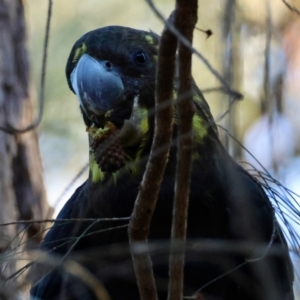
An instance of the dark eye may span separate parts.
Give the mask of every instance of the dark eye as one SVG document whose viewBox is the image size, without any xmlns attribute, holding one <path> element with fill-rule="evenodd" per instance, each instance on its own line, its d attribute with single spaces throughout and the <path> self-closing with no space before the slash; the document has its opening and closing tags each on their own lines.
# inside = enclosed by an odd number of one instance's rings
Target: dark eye
<svg viewBox="0 0 300 300">
<path fill-rule="evenodd" d="M 134 56 L 134 62 L 141 65 L 144 64 L 145 64 L 146 60 L 146 56 L 144 52 L 142 51 L 137 51 Z"/>
</svg>

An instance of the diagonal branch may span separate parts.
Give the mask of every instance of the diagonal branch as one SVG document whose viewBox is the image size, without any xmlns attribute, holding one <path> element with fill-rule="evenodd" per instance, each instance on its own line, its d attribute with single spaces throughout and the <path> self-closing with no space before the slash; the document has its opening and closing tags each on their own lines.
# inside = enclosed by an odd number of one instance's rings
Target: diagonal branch
<svg viewBox="0 0 300 300">
<path fill-rule="evenodd" d="M 300 11 L 295 7 L 290 4 L 285 0 L 282 0 L 283 2 L 290 11 L 294 12 L 300 16 Z"/>
<path fill-rule="evenodd" d="M 97 299 L 106 300 L 111 300 L 111 299 L 107 291 L 103 285 L 90 271 L 74 260 L 68 259 L 62 262 L 61 258 L 54 255 L 50 255 L 44 252 L 40 251 L 32 251 L 29 253 L 31 260 L 45 264 L 54 268 L 63 267 L 65 271 L 69 274 L 74 276 L 78 278 L 91 289 Z M 27 283 L 25 281 L 23 284 Z"/>
<path fill-rule="evenodd" d="M 137 242 L 147 242 L 151 220 L 156 204 L 157 199 L 167 162 L 172 134 L 173 120 L 173 102 L 169 100 L 173 98 L 173 81 L 175 69 L 175 56 L 177 44 L 177 39 L 166 26 L 160 41 L 156 82 L 155 124 L 155 133 L 150 155 L 136 201 L 129 228 L 129 237 L 134 267 L 139 288 L 140 296 L 142 300 L 152 300 L 157 299 L 157 294 L 150 256 L 148 252 L 138 253 L 135 246 Z M 161 105 L 164 109 L 158 109 Z M 164 149 L 159 151 L 156 149 Z"/>
<path fill-rule="evenodd" d="M 195 54 L 195 56 L 199 58 L 207 68 L 215 77 L 222 85 L 223 88 L 223 92 L 234 98 L 236 100 L 241 100 L 243 99 L 243 95 L 239 92 L 231 89 L 226 80 L 226 79 L 221 76 L 216 69 L 214 69 L 207 59 L 196 49 L 195 49 L 184 35 L 182 35 L 180 31 L 173 24 L 173 23 L 168 22 L 154 4 L 152 0 L 145 0 L 150 7 L 157 16 L 173 34 L 177 37 L 180 42 L 190 49 L 191 52 Z"/>
</svg>

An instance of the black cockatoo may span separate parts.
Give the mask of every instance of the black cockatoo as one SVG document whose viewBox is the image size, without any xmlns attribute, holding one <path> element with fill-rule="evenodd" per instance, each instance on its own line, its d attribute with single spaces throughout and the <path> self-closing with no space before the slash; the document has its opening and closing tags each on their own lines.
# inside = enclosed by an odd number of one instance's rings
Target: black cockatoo
<svg viewBox="0 0 300 300">
<path fill-rule="evenodd" d="M 88 32 L 77 41 L 72 49 L 66 65 L 66 76 L 70 88 L 77 96 L 89 137 L 90 151 L 89 162 L 90 166 L 89 177 L 76 191 L 58 215 L 58 220 L 47 234 L 40 249 L 63 259 L 71 257 L 79 262 L 101 282 L 113 300 L 125 299 L 136 300 L 139 296 L 128 247 L 128 220 L 112 221 L 90 221 L 74 222 L 61 220 L 76 218 L 125 218 L 131 215 L 150 150 L 154 131 L 155 76 L 159 42 L 159 37 L 154 33 L 117 26 L 110 26 Z M 217 129 L 207 103 L 197 86 L 193 84 L 193 93 L 196 112 L 193 118 L 193 131 L 194 143 L 187 230 L 187 240 L 223 241 L 224 245 L 235 242 L 247 242 L 251 245 L 265 245 L 260 252 L 197 251 L 187 250 L 184 277 L 184 296 L 191 296 L 198 291 L 204 299 L 241 300 L 293 300 L 293 270 L 284 236 L 276 220 L 273 207 L 259 183 L 255 180 L 229 156 L 219 140 Z M 32 288 L 31 295 L 37 299 L 96 299 L 92 290 L 81 279 L 69 274 L 62 268 L 55 268 L 48 271 Z M 176 164 L 176 143 L 172 143 L 168 161 L 151 225 L 149 240 L 156 242 L 170 240 Z M 168 256 L 166 252 L 152 255 L 159 299 L 166 299 L 168 282 Z M 176 137 L 177 117 L 174 113 L 174 140 Z M 178 87 L 174 79 L 174 95 Z"/>
</svg>

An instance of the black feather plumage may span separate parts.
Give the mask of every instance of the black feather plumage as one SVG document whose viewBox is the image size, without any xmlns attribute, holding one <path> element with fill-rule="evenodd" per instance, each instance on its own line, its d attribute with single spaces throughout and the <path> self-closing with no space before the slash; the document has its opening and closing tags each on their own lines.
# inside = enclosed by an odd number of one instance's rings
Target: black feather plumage
<svg viewBox="0 0 300 300">
<path fill-rule="evenodd" d="M 274 210 L 268 198 L 258 182 L 254 179 L 229 156 L 219 141 L 216 127 L 206 102 L 196 85 L 194 90 L 198 124 L 194 129 L 196 137 L 199 130 L 204 130 L 195 140 L 194 158 L 191 179 L 187 236 L 188 240 L 219 240 L 225 243 L 246 242 L 252 244 L 265 245 L 261 253 L 240 253 L 217 251 L 212 252 L 187 250 L 184 281 L 185 293 L 187 297 L 200 290 L 205 299 L 242 300 L 293 300 L 293 270 L 284 236 L 276 220 Z M 150 149 L 154 126 L 153 115 L 157 48 L 160 40 L 154 33 L 116 26 L 111 26 L 89 32 L 76 42 L 71 52 L 66 69 L 67 79 L 71 90 L 75 91 L 71 77 L 82 55 L 88 55 L 100 62 L 108 62 L 107 66 L 122 80 L 124 97 L 120 105 L 101 117 L 114 124 L 120 131 L 127 120 L 132 118 L 132 130 L 143 133 L 140 139 L 130 136 L 129 141 L 122 141 L 128 159 L 127 164 L 134 163 L 134 168 L 121 168 L 116 175 L 98 170 L 103 175 L 95 176 L 95 162 L 91 169 L 89 178 L 74 194 L 64 207 L 58 216 L 59 220 L 74 218 L 113 218 L 130 217 Z M 53 254 L 67 256 L 78 260 L 101 281 L 113 299 L 139 299 L 137 288 L 128 248 L 127 221 L 56 222 L 47 235 L 40 249 Z M 175 178 L 176 146 L 172 145 L 170 154 L 152 222 L 149 241 L 164 241 L 170 238 Z M 42 299 L 96 299 L 91 290 L 79 279 L 68 274 L 60 267 L 45 275 L 32 290 L 32 296 Z M 167 247 L 165 252 L 152 253 L 155 274 L 160 299 L 165 299 L 167 295 L 168 265 Z M 133 106 L 137 98 L 138 109 L 147 111 L 146 130 L 142 131 L 142 122 L 131 117 L 135 112 Z M 91 127 L 93 121 L 86 107 L 82 109 L 86 126 Z M 104 252 L 106 248 L 114 245 L 123 251 Z M 281 255 L 271 255 L 278 247 L 281 251 Z M 176 124 L 173 131 L 176 139 Z M 86 102 L 82 101 L 80 106 L 84 106 Z"/>
</svg>

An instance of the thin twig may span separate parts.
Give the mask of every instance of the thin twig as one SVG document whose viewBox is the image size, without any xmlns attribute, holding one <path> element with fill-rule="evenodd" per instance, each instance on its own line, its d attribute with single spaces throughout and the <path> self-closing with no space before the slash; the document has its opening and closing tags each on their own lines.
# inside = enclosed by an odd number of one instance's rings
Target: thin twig
<svg viewBox="0 0 300 300">
<path fill-rule="evenodd" d="M 227 81 L 230 86 L 237 86 L 235 73 L 237 64 L 237 40 L 239 35 L 238 31 L 233 28 L 238 26 L 236 11 L 236 2 L 231 0 L 226 0 L 223 19 L 223 40 L 222 42 L 224 50 L 223 55 L 223 76 Z M 227 103 L 222 104 L 226 108 L 226 112 L 221 116 L 229 115 L 224 120 L 225 127 L 231 132 L 235 135 L 236 129 L 236 115 L 233 105 L 237 100 L 229 96 L 227 99 Z M 233 157 L 237 157 L 238 152 L 236 147 L 231 142 L 228 136 L 226 134 L 223 138 L 224 147 Z"/>
<path fill-rule="evenodd" d="M 270 53 L 271 53 L 272 25 L 270 6 L 270 4 L 267 0 L 266 3 L 267 16 L 266 21 L 266 36 L 264 54 L 264 70 L 263 89 L 261 99 L 261 114 L 268 114 L 271 119 L 271 117 L 273 108 L 271 104 L 270 103 L 271 99 L 270 95 L 270 67 L 271 57 Z"/>
<path fill-rule="evenodd" d="M 33 220 L 25 220 L 15 221 L 7 223 L 4 223 L 0 224 L 0 227 L 3 226 L 15 225 L 20 224 L 28 224 L 41 223 L 45 223 L 49 222 L 52 223 L 63 223 L 71 221 L 72 222 L 80 222 L 99 221 L 126 221 L 131 219 L 131 217 L 122 217 L 120 218 L 80 218 L 60 219 L 53 219 Z"/>
<path fill-rule="evenodd" d="M 89 166 L 89 165 L 87 162 L 76 175 L 71 181 L 64 189 L 62 193 L 60 195 L 55 202 L 53 206 L 56 207 L 62 200 L 74 185 L 79 178 L 88 170 Z"/>
<path fill-rule="evenodd" d="M 195 29 L 201 32 L 206 34 L 206 39 L 208 39 L 213 33 L 211 29 L 205 30 L 204 30 L 200 28 L 195 27 Z"/>
<path fill-rule="evenodd" d="M 233 140 L 253 158 L 259 165 L 264 171 L 265 176 L 261 176 L 262 172 L 261 171 L 259 172 L 256 170 L 259 174 L 257 177 L 263 181 L 267 180 L 272 182 L 278 186 L 282 191 L 282 189 L 286 192 L 288 192 L 288 195 L 293 199 L 294 203 L 298 204 L 297 200 L 291 195 L 291 191 L 286 188 L 279 182 L 275 179 L 272 176 L 267 170 L 256 158 L 249 150 L 245 147 L 233 136 L 223 127 L 219 125 L 218 126 L 218 127 L 225 131 Z M 291 200 L 286 199 L 286 202 L 279 203 L 276 199 L 276 196 L 272 195 L 274 196 L 272 197 L 275 201 L 279 211 L 277 211 L 277 215 L 284 223 L 291 237 L 290 240 L 287 235 L 285 235 L 287 239 L 289 239 L 290 244 L 294 245 L 295 249 L 298 249 L 295 245 L 296 244 L 300 244 L 296 241 L 299 239 L 295 237 L 296 232 L 294 228 L 290 225 L 287 219 L 287 213 L 282 210 L 280 206 L 284 203 L 290 206 L 288 211 L 294 211 L 298 212 L 298 209 L 294 206 L 296 205 L 291 202 Z M 270 189 L 270 188 L 267 183 L 263 183 L 259 181 L 263 188 L 270 193 L 274 193 L 274 190 Z M 294 195 L 299 197 L 297 194 L 293 193 Z M 300 258 L 300 251 L 298 254 Z"/>
<path fill-rule="evenodd" d="M 290 4 L 285 0 L 282 0 L 283 2 L 288 8 L 290 10 L 293 12 L 294 12 L 300 16 L 300 11 L 295 7 Z"/>
<path fill-rule="evenodd" d="M 33 260 L 38 262 L 52 266 L 53 268 L 58 267 L 63 267 L 67 273 L 77 277 L 83 281 L 94 293 L 97 299 L 106 300 L 110 300 L 110 296 L 102 284 L 89 270 L 85 268 L 80 264 L 73 260 L 68 259 L 62 262 L 60 257 L 53 256 L 41 251 L 33 251 L 29 253 Z"/>
<path fill-rule="evenodd" d="M 178 38 L 178 40 L 188 48 L 189 48 L 191 52 L 195 54 L 203 63 L 208 69 L 219 81 L 224 87 L 224 91 L 229 95 L 236 99 L 236 100 L 240 100 L 244 97 L 243 96 L 242 94 L 236 91 L 232 90 L 224 78 L 213 68 L 209 62 L 199 51 L 194 48 L 191 44 L 177 29 L 173 24 L 167 21 L 159 10 L 157 9 L 152 0 L 145 0 L 149 6 L 157 16 L 160 20 L 162 20 L 167 28 Z"/>
</svg>

